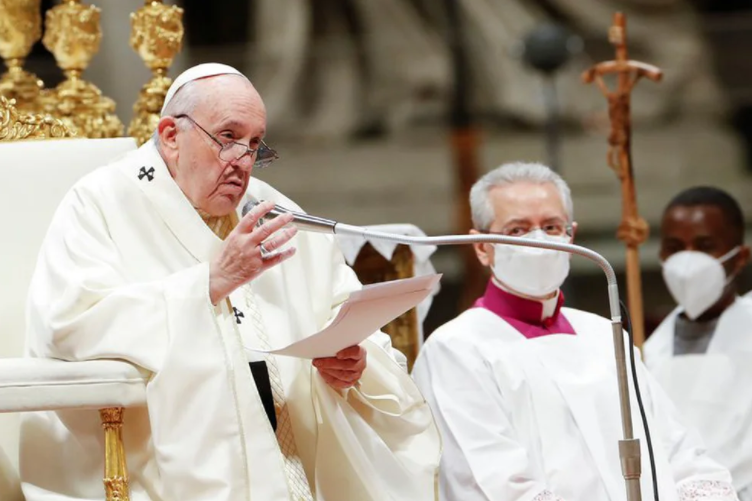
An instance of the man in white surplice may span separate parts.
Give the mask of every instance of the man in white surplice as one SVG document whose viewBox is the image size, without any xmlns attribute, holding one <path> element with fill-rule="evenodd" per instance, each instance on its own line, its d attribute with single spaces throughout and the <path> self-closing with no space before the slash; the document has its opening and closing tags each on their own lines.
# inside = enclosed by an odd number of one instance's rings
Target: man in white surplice
<svg viewBox="0 0 752 501">
<path fill-rule="evenodd" d="M 147 408 L 127 410 L 125 437 L 132 501 L 223 500 L 299 501 L 432 500 L 440 446 L 430 409 L 405 371 L 405 357 L 393 350 L 387 334 L 375 333 L 360 346 L 348 347 L 332 358 L 308 360 L 260 355 L 246 348 L 283 346 L 320 330 L 336 314 L 337 308 L 360 285 L 330 235 L 295 233 L 286 216 L 259 225 L 255 224 L 274 204 L 263 202 L 242 218 L 237 214 L 250 196 L 300 210 L 294 203 L 269 186 L 251 178 L 251 171 L 277 158 L 262 140 L 267 123 L 263 102 L 249 81 L 232 67 L 210 63 L 191 68 L 176 79 L 168 93 L 155 137 L 133 153 L 82 178 L 61 202 L 46 236 L 30 289 L 28 346 L 31 356 L 73 360 L 122 358 L 148 371 Z M 97 411 L 69 411 L 30 414 L 22 424 L 21 473 L 26 500 L 69 501 L 102 498 L 103 445 Z"/>
<path fill-rule="evenodd" d="M 738 277 L 749 261 L 750 251 L 744 243 L 744 219 L 739 203 L 725 191 L 712 187 L 692 187 L 678 194 L 665 209 L 661 224 L 661 257 L 664 281 L 678 305 L 647 340 L 643 348 L 646 365 L 664 388 L 688 422 L 697 428 L 708 447 L 709 454 L 730 469 L 740 500 L 752 501 L 752 349 L 752 299 L 738 297 Z"/>
<path fill-rule="evenodd" d="M 414 367 L 413 376 L 432 407 L 445 444 L 440 469 L 440 498 L 451 501 L 626 501 L 626 491 L 619 463 L 618 442 L 622 437 L 610 320 L 582 311 L 562 307 L 565 299 L 559 288 L 569 273 L 569 256 L 564 253 L 513 246 L 482 244 L 475 247 L 480 262 L 494 271 L 484 296 L 471 308 L 433 332 L 424 345 Z M 476 231 L 559 242 L 570 242 L 576 229 L 569 187 L 557 174 L 541 164 L 516 163 L 504 165 L 488 173 L 473 186 L 470 199 Z M 674 408 L 641 365 L 637 365 L 656 458 L 658 483 L 661 501 L 735 501 L 728 471 L 706 456 L 698 436 L 681 424 Z M 642 499 L 652 499 L 647 447 L 635 398 L 631 399 L 636 433 L 642 444 Z"/>
</svg>

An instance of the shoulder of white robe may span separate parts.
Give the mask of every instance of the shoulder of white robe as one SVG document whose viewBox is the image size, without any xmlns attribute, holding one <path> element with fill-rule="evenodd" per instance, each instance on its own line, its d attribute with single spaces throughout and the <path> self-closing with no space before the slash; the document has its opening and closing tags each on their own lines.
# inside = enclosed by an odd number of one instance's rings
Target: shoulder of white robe
<svg viewBox="0 0 752 501">
<path fill-rule="evenodd" d="M 133 186 L 129 183 L 125 183 L 123 177 L 120 166 L 127 164 L 132 163 L 132 156 L 136 154 L 139 150 L 132 150 L 122 156 L 102 165 L 87 173 L 77 180 L 73 186 L 67 192 L 66 197 L 73 195 L 80 199 L 84 199 L 88 201 L 98 201 L 118 193 L 129 193 Z"/>
<path fill-rule="evenodd" d="M 739 336 L 740 332 L 746 331 L 752 323 L 752 299 L 741 297 L 737 297 L 735 302 L 725 310 L 720 317 L 707 352 L 746 353 L 752 352 L 752 336 Z"/>
</svg>

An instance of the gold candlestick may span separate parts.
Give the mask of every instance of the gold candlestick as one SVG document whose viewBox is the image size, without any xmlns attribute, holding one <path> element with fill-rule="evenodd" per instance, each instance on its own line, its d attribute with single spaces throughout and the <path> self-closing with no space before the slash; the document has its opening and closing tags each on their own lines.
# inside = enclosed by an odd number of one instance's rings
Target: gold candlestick
<svg viewBox="0 0 752 501">
<path fill-rule="evenodd" d="M 43 88 L 43 82 L 35 75 L 23 69 L 23 65 L 32 47 L 41 38 L 41 19 L 40 8 L 41 0 L 0 0 L 0 55 L 6 64 L 7 70 L 0 78 L 0 95 L 16 100 L 18 111 L 34 113 L 41 109 L 40 92 Z"/>
<path fill-rule="evenodd" d="M 54 54 L 58 65 L 63 71 L 66 78 L 45 101 L 45 110 L 59 117 L 78 131 L 79 135 L 92 138 L 118 137 L 123 134 L 123 124 L 115 114 L 115 101 L 102 95 L 101 91 L 93 84 L 82 79 L 81 75 L 99 49 L 102 34 L 100 26 L 100 8 L 82 5 L 80 0 L 63 0 L 60 4 L 49 10 L 46 17 L 46 30 L 43 40 L 45 47 Z"/>
<path fill-rule="evenodd" d="M 128 128 L 128 134 L 136 138 L 139 145 L 148 140 L 156 128 L 160 118 L 160 112 L 167 92 L 173 80 L 166 76 L 176 54 L 181 50 L 184 31 L 182 22 L 183 10 L 176 6 L 166 6 L 159 0 L 145 0 L 144 6 L 137 11 L 131 14 L 131 32 L 130 45 L 136 51 L 153 74 L 151 79 L 142 88 L 133 109 L 135 114 Z"/>
</svg>

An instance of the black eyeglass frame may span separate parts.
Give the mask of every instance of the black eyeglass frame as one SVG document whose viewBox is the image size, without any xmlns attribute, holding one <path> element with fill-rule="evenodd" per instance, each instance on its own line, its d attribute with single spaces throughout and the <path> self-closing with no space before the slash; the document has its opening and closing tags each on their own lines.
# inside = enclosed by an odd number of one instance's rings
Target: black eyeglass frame
<svg viewBox="0 0 752 501">
<path fill-rule="evenodd" d="M 498 235 L 508 237 L 524 237 L 524 235 L 511 235 L 501 232 L 493 232 L 486 230 L 475 230 L 479 232 L 479 233 L 493 235 Z M 567 224 L 563 226 L 565 232 L 561 235 L 549 235 L 552 236 L 563 236 L 565 235 L 571 238 L 574 233 L 574 228 L 572 224 Z M 543 228 L 536 228 L 530 231 L 534 231 Z"/>
<path fill-rule="evenodd" d="M 180 114 L 172 117 L 176 119 L 185 118 L 198 128 L 220 147 L 218 155 L 221 160 L 226 161 L 237 161 L 241 159 L 247 154 L 251 157 L 255 156 L 254 168 L 262 169 L 267 167 L 273 162 L 279 158 L 278 152 L 267 145 L 263 140 L 260 140 L 260 144 L 258 148 L 254 149 L 242 143 L 235 141 L 224 143 L 199 124 L 188 114 Z M 228 151 L 236 145 L 245 148 L 244 152 L 234 158 L 223 158 L 222 153 Z"/>
</svg>

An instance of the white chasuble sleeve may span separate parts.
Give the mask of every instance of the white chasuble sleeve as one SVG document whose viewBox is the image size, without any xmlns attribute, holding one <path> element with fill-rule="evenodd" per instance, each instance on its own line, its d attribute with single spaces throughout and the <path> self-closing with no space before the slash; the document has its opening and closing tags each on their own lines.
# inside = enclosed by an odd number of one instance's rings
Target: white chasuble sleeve
<svg viewBox="0 0 752 501">
<path fill-rule="evenodd" d="M 152 372 L 158 372 L 164 362 L 169 342 L 168 313 L 168 296 L 182 293 L 179 289 L 189 286 L 195 291 L 205 292 L 204 296 L 196 299 L 208 312 L 208 268 L 199 264 L 154 281 L 136 282 L 128 278 L 129 273 L 119 250 L 109 236 L 107 224 L 96 203 L 87 199 L 87 193 L 74 189 L 67 196 L 56 213 L 44 242 L 31 285 L 27 313 L 29 332 L 28 346 L 34 355 L 69 360 L 85 360 L 106 358 L 123 359 Z"/>
<path fill-rule="evenodd" d="M 391 338 L 383 332 L 376 332 L 362 344 L 367 352 L 367 367 L 356 387 L 343 391 L 337 391 L 328 386 L 315 369 L 312 381 L 318 425 L 316 468 L 316 491 L 319 500 L 340 499 L 415 501 L 433 501 L 436 497 L 436 477 L 441 447 L 439 434 L 427 403 L 406 371 L 406 357 L 391 346 Z M 362 287 L 352 269 L 346 265 L 339 249 L 334 245 L 335 281 L 333 304 L 340 305 L 351 292 Z M 331 318 L 335 318 L 337 310 L 334 306 Z M 368 498 L 363 498 L 363 493 L 368 493 Z"/>
<path fill-rule="evenodd" d="M 543 472 L 539 471 L 516 434 L 509 417 L 511 410 L 498 390 L 493 372 L 473 345 L 466 343 L 451 343 L 444 337 L 425 344 L 411 374 L 431 406 L 441 432 L 444 449 L 440 469 L 441 500 L 450 501 L 562 501 L 547 486 Z"/>
</svg>

